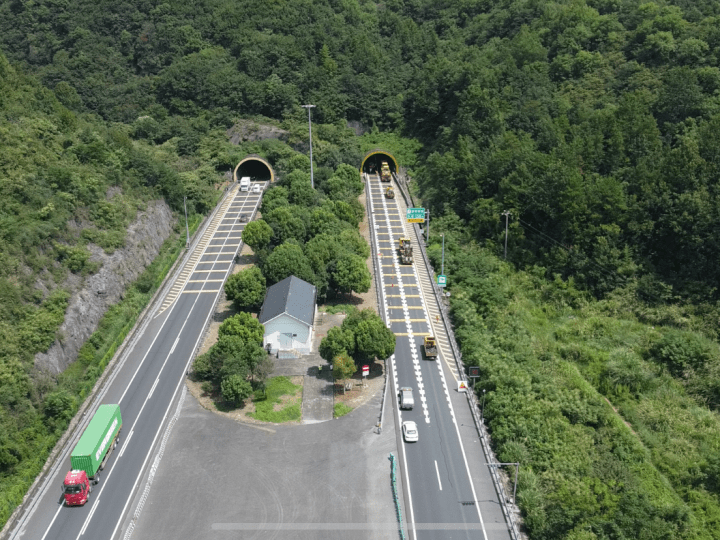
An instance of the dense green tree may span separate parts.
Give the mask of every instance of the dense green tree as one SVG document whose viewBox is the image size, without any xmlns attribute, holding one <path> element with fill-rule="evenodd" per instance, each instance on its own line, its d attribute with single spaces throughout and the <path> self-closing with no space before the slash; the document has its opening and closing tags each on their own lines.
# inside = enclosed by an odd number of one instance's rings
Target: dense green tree
<svg viewBox="0 0 720 540">
<path fill-rule="evenodd" d="M 307 234 L 307 229 L 300 207 L 294 206 L 281 206 L 263 215 L 264 219 L 273 230 L 272 243 L 277 246 L 291 239 L 295 240 L 299 242 L 304 242 Z"/>
<path fill-rule="evenodd" d="M 358 361 L 371 361 L 375 359 L 385 360 L 394 353 L 396 340 L 395 335 L 385 324 L 380 317 L 375 314 L 375 316 L 366 320 L 361 321 L 353 329 L 355 337 L 356 347 L 354 357 Z"/>
<path fill-rule="evenodd" d="M 221 383 L 221 391 L 224 400 L 233 404 L 237 407 L 241 407 L 243 403 L 252 393 L 252 388 L 251 383 L 246 380 L 241 375 L 232 374 L 223 379 Z"/>
<path fill-rule="evenodd" d="M 352 354 L 355 349 L 355 341 L 354 334 L 349 330 L 345 328 L 336 326 L 329 329 L 327 335 L 321 341 L 319 348 L 319 352 L 322 358 L 328 361 L 333 361 L 334 358 L 342 354 Z"/>
<path fill-rule="evenodd" d="M 315 276 L 310 264 L 301 247 L 294 243 L 286 242 L 273 250 L 266 260 L 262 270 L 266 278 L 269 286 L 274 284 L 292 275 L 293 275 L 307 282 L 313 283 Z"/>
<path fill-rule="evenodd" d="M 357 367 L 354 360 L 346 352 L 342 352 L 332 358 L 332 362 L 333 376 L 335 380 L 346 380 L 353 376 L 357 370 Z"/>
<path fill-rule="evenodd" d="M 279 207 L 286 206 L 289 204 L 288 197 L 288 190 L 282 186 L 274 186 L 266 191 L 263 195 L 261 209 L 263 215 L 267 214 Z"/>
<path fill-rule="evenodd" d="M 240 312 L 233 316 L 226 319 L 220 326 L 218 330 L 219 339 L 225 336 L 235 336 L 241 338 L 247 344 L 262 344 L 264 333 L 264 326 L 254 317 L 250 313 L 244 312 Z"/>
<path fill-rule="evenodd" d="M 243 230 L 242 235 L 243 242 L 256 251 L 266 248 L 272 239 L 273 234 L 273 230 L 264 219 L 260 219 L 249 222 Z"/>
<path fill-rule="evenodd" d="M 347 252 L 337 257 L 334 262 L 330 265 L 329 271 L 330 277 L 330 287 L 340 293 L 350 293 L 353 291 L 361 293 L 367 292 L 370 287 L 372 277 L 365 263 L 365 260 L 354 254 Z"/>
<path fill-rule="evenodd" d="M 237 308 L 241 310 L 253 310 L 259 308 L 264 299 L 266 291 L 266 283 L 265 278 L 258 267 L 251 267 L 236 274 L 232 274 L 226 281 L 224 288 L 227 299 L 232 301 Z"/>
</svg>

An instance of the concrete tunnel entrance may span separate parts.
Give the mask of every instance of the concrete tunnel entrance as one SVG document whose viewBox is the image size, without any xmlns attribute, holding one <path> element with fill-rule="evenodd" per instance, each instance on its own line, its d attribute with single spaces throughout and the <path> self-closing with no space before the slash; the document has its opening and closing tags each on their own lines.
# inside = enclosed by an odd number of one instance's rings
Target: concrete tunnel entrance
<svg viewBox="0 0 720 540">
<path fill-rule="evenodd" d="M 392 154 L 381 149 L 374 149 L 365 155 L 360 166 L 360 171 L 364 173 L 374 174 L 380 170 L 381 164 L 384 161 L 388 162 L 390 169 L 393 174 L 397 174 L 399 170 L 398 162 Z"/>
<path fill-rule="evenodd" d="M 250 155 L 242 159 L 235 168 L 233 174 L 233 181 L 238 182 L 243 177 L 250 177 L 252 181 L 267 181 L 274 182 L 275 178 L 274 172 L 270 164 L 263 158 L 257 155 Z"/>
</svg>

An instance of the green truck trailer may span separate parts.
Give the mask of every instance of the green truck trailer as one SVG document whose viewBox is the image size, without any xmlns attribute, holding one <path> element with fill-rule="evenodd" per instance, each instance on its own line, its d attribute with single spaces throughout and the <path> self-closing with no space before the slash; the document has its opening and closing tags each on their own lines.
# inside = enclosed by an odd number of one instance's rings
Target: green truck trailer
<svg viewBox="0 0 720 540">
<path fill-rule="evenodd" d="M 68 506 L 83 505 L 87 502 L 92 489 L 92 485 L 99 482 L 99 472 L 103 469 L 112 449 L 118 444 L 122 421 L 119 405 L 104 404 L 99 407 L 71 454 L 71 470 L 67 473 L 62 486 L 65 502 Z"/>
<path fill-rule="evenodd" d="M 89 478 L 93 479 L 104 466 L 104 461 L 109 452 L 117 443 L 120 430 L 122 426 L 122 420 L 119 405 L 104 404 L 100 406 L 71 454 L 71 469 L 76 470 L 84 470 Z"/>
</svg>

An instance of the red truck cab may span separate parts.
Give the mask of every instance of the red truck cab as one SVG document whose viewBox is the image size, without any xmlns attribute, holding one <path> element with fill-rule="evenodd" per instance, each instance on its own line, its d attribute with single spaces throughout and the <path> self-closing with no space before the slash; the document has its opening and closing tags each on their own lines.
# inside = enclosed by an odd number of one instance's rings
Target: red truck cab
<svg viewBox="0 0 720 540">
<path fill-rule="evenodd" d="M 87 502 L 91 491 L 91 483 L 85 470 L 71 470 L 66 475 L 63 485 L 63 491 L 65 502 L 68 506 L 83 505 Z"/>
</svg>

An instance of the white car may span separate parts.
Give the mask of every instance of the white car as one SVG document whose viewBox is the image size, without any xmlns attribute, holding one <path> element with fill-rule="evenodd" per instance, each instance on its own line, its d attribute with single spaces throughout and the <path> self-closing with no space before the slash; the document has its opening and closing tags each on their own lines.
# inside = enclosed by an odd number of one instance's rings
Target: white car
<svg viewBox="0 0 720 540">
<path fill-rule="evenodd" d="M 254 185 L 253 183 L 252 190 L 250 190 L 254 193 L 259 193 L 262 191 L 261 188 L 260 184 L 256 183 Z"/>
<path fill-rule="evenodd" d="M 416 423 L 413 421 L 405 421 L 402 425 L 402 429 L 405 442 L 417 442 L 419 437 Z"/>
</svg>

